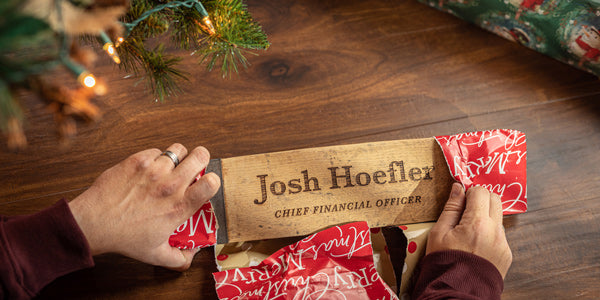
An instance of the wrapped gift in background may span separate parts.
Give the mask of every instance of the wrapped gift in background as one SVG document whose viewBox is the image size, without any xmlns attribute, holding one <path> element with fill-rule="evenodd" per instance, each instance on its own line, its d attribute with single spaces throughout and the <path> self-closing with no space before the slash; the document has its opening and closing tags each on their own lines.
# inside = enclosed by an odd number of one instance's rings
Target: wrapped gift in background
<svg viewBox="0 0 600 300">
<path fill-rule="evenodd" d="M 576 67 L 594 74 L 600 77 L 600 1 L 588 0 L 575 1 L 545 0 L 419 0 L 419 1 L 473 23 L 502 37 Z"/>
</svg>

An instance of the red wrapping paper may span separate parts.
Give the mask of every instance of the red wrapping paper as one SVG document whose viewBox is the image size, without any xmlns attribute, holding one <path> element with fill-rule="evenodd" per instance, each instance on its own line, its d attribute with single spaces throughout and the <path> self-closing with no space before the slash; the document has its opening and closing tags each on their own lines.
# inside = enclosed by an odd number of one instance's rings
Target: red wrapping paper
<svg viewBox="0 0 600 300">
<path fill-rule="evenodd" d="M 173 247 L 184 249 L 205 248 L 216 244 L 216 227 L 217 221 L 210 202 L 207 202 L 192 216 L 177 228 L 173 234 L 169 237 L 169 244 Z M 205 171 L 204 168 L 194 180 L 194 182 L 204 175 Z"/>
<path fill-rule="evenodd" d="M 525 134 L 515 130 L 506 130 L 498 129 L 493 130 L 459 134 L 450 136 L 439 136 L 435 137 L 443 151 L 451 173 L 455 179 L 462 183 L 466 190 L 473 186 L 482 186 L 499 195 L 503 205 L 503 213 L 506 215 L 526 212 L 527 208 L 526 159 L 527 152 Z"/>
<path fill-rule="evenodd" d="M 216 244 L 216 219 L 210 202 L 207 202 L 191 217 L 187 221 L 180 225 L 170 237 L 169 240 L 169 244 L 173 247 L 184 249 L 205 248 Z"/>
<path fill-rule="evenodd" d="M 466 133 L 449 136 L 439 136 L 435 137 L 442 149 L 452 175 L 458 181 L 467 189 L 473 186 L 482 186 L 495 193 L 499 194 L 503 203 L 504 215 L 526 212 L 527 208 L 526 161 L 526 138 L 524 134 L 515 130 L 494 130 Z M 207 203 L 173 233 L 169 240 L 171 246 L 186 249 L 213 246 L 216 242 L 216 221 L 211 204 Z M 204 174 L 204 170 L 199 174 L 198 178 Z"/>
<path fill-rule="evenodd" d="M 220 300 L 259 299 L 281 300 L 296 299 L 362 299 L 398 299 L 393 292 L 381 279 L 375 269 L 370 238 L 370 231 L 366 222 L 358 222 L 349 224 L 333 227 L 310 236 L 296 243 L 279 250 L 255 267 L 248 267 L 213 273 L 216 284 L 216 290 Z"/>
</svg>

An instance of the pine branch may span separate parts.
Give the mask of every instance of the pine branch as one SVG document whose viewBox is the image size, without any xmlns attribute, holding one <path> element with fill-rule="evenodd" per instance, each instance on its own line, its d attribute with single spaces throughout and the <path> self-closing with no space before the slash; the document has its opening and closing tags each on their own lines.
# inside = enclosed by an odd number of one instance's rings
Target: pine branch
<svg viewBox="0 0 600 300">
<path fill-rule="evenodd" d="M 171 38 L 172 42 L 176 44 L 181 48 L 185 50 L 189 50 L 192 48 L 197 48 L 199 44 L 198 41 L 198 37 L 201 32 L 201 28 L 195 20 L 200 20 L 204 17 L 196 10 L 183 7 L 174 10 L 173 17 L 172 35 Z"/>
<path fill-rule="evenodd" d="M 207 66 L 208 70 L 212 70 L 216 65 L 221 65 L 221 71 L 224 77 L 234 72 L 238 72 L 238 63 L 245 68 L 249 65 L 244 54 L 251 54 L 256 55 L 256 53 L 246 50 L 262 50 L 267 49 L 270 45 L 265 34 L 259 24 L 253 21 L 245 6 L 241 0 L 213 0 L 205 2 L 208 8 L 212 9 L 216 30 L 216 35 L 208 35 L 200 40 L 200 49 L 196 50 L 201 54 L 201 63 L 207 61 Z"/>
<path fill-rule="evenodd" d="M 188 80 L 187 73 L 176 68 L 176 66 L 182 58 L 164 54 L 164 45 L 160 44 L 151 50 L 146 49 L 142 41 L 134 39 L 128 39 L 119 48 L 119 52 L 122 59 L 121 68 L 128 72 L 132 72 L 146 82 L 156 98 L 162 102 L 166 98 L 177 94 L 181 92 L 178 82 L 181 80 Z"/>
<path fill-rule="evenodd" d="M 144 41 L 148 39 L 148 38 L 157 37 L 165 33 L 169 27 L 169 10 L 162 10 L 149 15 L 149 16 L 134 27 L 129 29 L 132 31 L 128 34 L 133 38 Z M 123 19 L 123 21 L 127 28 L 127 24 L 131 24 L 140 18 L 145 13 L 152 10 L 156 6 L 160 4 L 153 1 L 143 0 L 133 0 L 129 10 Z"/>
<path fill-rule="evenodd" d="M 164 54 L 164 45 L 160 44 L 151 51 L 144 51 L 142 54 L 142 59 L 144 63 L 144 67 L 146 72 L 146 76 L 149 80 L 148 83 L 153 92 L 160 101 L 164 101 L 165 97 L 169 97 L 178 94 L 181 90 L 178 85 L 178 80 L 187 80 L 186 73 L 174 67 L 182 58 Z"/>
<path fill-rule="evenodd" d="M 259 24 L 253 21 L 245 6 L 241 0 L 213 0 L 203 2 L 215 23 L 216 34 L 211 34 L 202 27 L 201 21 L 204 16 L 192 5 L 195 1 L 174 1 L 162 2 L 147 0 L 134 0 L 130 9 L 124 19 L 126 29 L 131 31 L 125 43 L 118 52 L 122 59 L 121 68 L 140 76 L 140 69 L 143 69 L 155 96 L 162 101 L 164 97 L 178 92 L 177 78 L 181 79 L 185 78 L 184 72 L 175 68 L 180 59 L 170 58 L 166 59 L 159 55 L 150 56 L 143 45 L 149 37 L 156 37 L 167 32 L 171 35 L 171 40 L 181 48 L 188 50 L 193 49 L 195 53 L 201 53 L 200 63 L 207 62 L 207 70 L 211 71 L 220 64 L 222 76 L 226 77 L 239 70 L 238 66 L 248 67 L 248 62 L 245 56 L 249 54 L 257 55 L 252 50 L 260 50 L 268 48 L 269 44 L 266 37 Z M 139 22 L 148 12 L 152 12 L 149 17 Z M 165 48 L 159 43 L 160 49 Z M 137 24 L 134 28 L 131 24 Z"/>
<path fill-rule="evenodd" d="M 13 87 L 20 86 L 35 92 L 53 108 L 61 134 L 68 136 L 75 133 L 74 117 L 79 116 L 92 120 L 96 119 L 95 107 L 88 101 L 95 95 L 102 95 L 106 87 L 101 79 L 94 76 L 86 69 L 92 67 L 94 55 L 79 48 L 77 44 L 68 41 L 82 39 L 101 41 L 98 45 L 106 51 L 121 68 L 145 80 L 155 96 L 161 101 L 180 92 L 179 82 L 187 79 L 187 73 L 178 68 L 181 57 L 166 54 L 163 43 L 149 49 L 147 44 L 154 43 L 165 34 L 169 34 L 172 42 L 180 48 L 202 54 L 199 63 L 205 63 L 209 71 L 219 67 L 224 77 L 250 65 L 245 55 L 256 55 L 255 51 L 269 48 L 269 43 L 259 24 L 253 21 L 242 0 L 172 0 L 131 0 L 131 5 L 126 7 L 127 0 L 0 0 L 0 126 L 8 135 L 12 146 L 18 147 L 25 144 L 22 126 L 22 112 L 12 92 Z M 34 79 L 59 65 L 65 66 L 83 86 L 73 91 L 60 84 L 53 88 Z M 121 34 L 124 27 L 124 39 L 116 49 L 118 56 L 114 52 L 114 43 Z M 117 19 L 127 9 L 119 23 Z"/>
</svg>

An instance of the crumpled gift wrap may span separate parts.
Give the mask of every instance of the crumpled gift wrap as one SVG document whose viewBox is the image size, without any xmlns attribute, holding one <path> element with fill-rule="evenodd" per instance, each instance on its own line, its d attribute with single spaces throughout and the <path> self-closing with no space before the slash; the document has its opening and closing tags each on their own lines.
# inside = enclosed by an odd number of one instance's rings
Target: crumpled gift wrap
<svg viewBox="0 0 600 300">
<path fill-rule="evenodd" d="M 333 227 L 319 232 L 281 249 L 268 257 L 256 266 L 234 269 L 213 273 L 216 284 L 216 290 L 220 299 L 273 299 L 398 299 L 396 295 L 378 274 L 375 268 L 370 238 L 371 231 L 366 222 L 358 222 Z"/>
<path fill-rule="evenodd" d="M 210 201 L 206 203 L 193 215 L 176 229 L 169 239 L 169 243 L 172 247 L 176 247 L 180 249 L 190 249 L 210 247 L 216 244 L 216 233 L 217 221 Z M 204 168 L 196 177 L 194 181 L 196 181 L 206 173 Z"/>
<path fill-rule="evenodd" d="M 176 247 L 182 249 L 188 249 L 203 248 L 215 245 L 216 243 L 216 227 L 217 221 L 210 202 L 207 202 L 192 216 L 177 228 L 173 234 L 169 237 L 169 243 L 172 247 Z"/>
<path fill-rule="evenodd" d="M 516 130 L 497 129 L 446 136 L 440 136 L 434 137 L 442 149 L 451 174 L 457 181 L 461 182 L 466 189 L 477 185 L 485 187 L 489 190 L 500 195 L 503 205 L 504 215 L 526 212 L 527 208 L 526 159 L 527 152 L 525 134 Z M 178 228 L 170 239 L 170 245 L 184 249 L 204 247 L 215 245 L 216 220 L 211 206 L 208 202 L 193 216 Z"/>
<path fill-rule="evenodd" d="M 505 215 L 525 212 L 527 208 L 527 190 L 526 169 L 527 151 L 525 134 L 516 130 L 497 129 L 493 130 L 459 134 L 450 136 L 439 136 L 435 137 L 443 151 L 451 173 L 457 181 L 461 182 L 467 191 L 471 186 L 482 186 L 499 195 L 501 199 Z"/>
<path fill-rule="evenodd" d="M 407 240 L 406 256 L 401 273 L 401 287 L 399 293 L 402 299 L 409 299 L 410 292 L 412 289 L 412 276 L 420 260 L 425 254 L 427 244 L 427 240 L 429 233 L 435 222 L 412 224 L 399 226 Z"/>
<path fill-rule="evenodd" d="M 373 258 L 376 270 L 387 285 L 403 299 L 409 299 L 412 288 L 412 276 L 420 260 L 425 254 L 428 235 L 435 222 L 428 222 L 415 224 L 402 225 L 398 227 L 402 232 L 398 230 L 391 232 L 385 238 L 380 228 L 371 228 L 371 240 L 373 251 Z M 302 238 L 298 237 L 288 238 L 233 243 L 224 245 L 216 244 L 215 253 L 217 268 L 221 271 L 252 266 L 256 266 L 279 249 L 296 242 Z M 393 239 L 403 253 L 391 260 L 390 256 L 398 253 L 389 253 L 386 240 Z M 399 236 L 402 233 L 404 237 Z M 396 276 L 398 274 L 398 283 Z"/>
<path fill-rule="evenodd" d="M 304 237 L 289 237 L 291 238 L 286 238 L 262 240 L 230 243 L 226 244 L 217 244 L 214 249 L 217 268 L 220 271 L 224 271 L 237 268 L 248 267 L 253 267 L 258 265 L 264 260 L 280 249 L 297 242 Z"/>
<path fill-rule="evenodd" d="M 227 270 L 244 267 L 251 267 L 256 266 L 268 257 L 280 249 L 291 244 L 298 242 L 302 237 L 285 238 L 242 242 L 215 245 L 215 255 L 217 267 L 219 271 Z M 371 242 L 373 250 L 373 258 L 376 270 L 381 277 L 392 290 L 397 291 L 396 280 L 394 273 L 394 269 L 391 263 L 385 239 L 380 228 L 371 228 Z"/>
</svg>

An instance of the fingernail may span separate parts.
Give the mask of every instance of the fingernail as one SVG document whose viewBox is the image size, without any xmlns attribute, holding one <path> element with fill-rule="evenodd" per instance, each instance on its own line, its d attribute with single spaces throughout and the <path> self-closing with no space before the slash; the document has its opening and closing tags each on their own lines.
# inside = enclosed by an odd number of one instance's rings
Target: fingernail
<svg viewBox="0 0 600 300">
<path fill-rule="evenodd" d="M 459 196 L 462 189 L 462 185 L 460 183 L 455 182 L 452 186 L 451 195 L 452 197 L 456 197 Z"/>
</svg>

